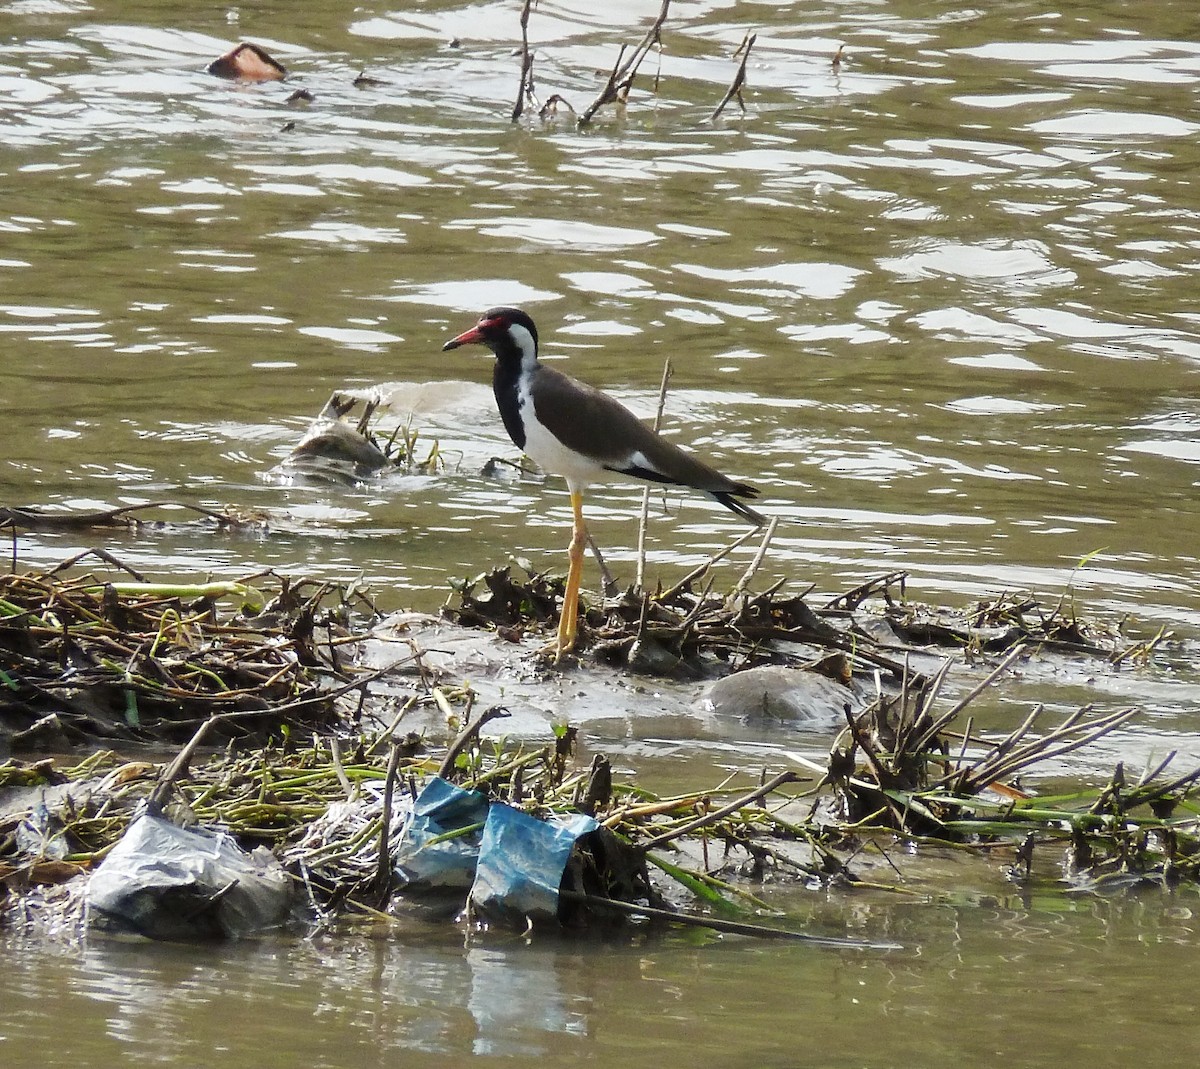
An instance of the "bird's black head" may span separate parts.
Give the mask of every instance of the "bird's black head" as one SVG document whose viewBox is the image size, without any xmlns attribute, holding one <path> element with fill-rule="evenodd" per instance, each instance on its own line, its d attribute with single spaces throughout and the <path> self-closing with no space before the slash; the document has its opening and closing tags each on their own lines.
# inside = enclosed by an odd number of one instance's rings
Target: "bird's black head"
<svg viewBox="0 0 1200 1069">
<path fill-rule="evenodd" d="M 524 366 L 531 366 L 536 363 L 538 350 L 538 335 L 533 320 L 522 310 L 510 307 L 496 307 L 485 312 L 474 327 L 446 342 L 442 351 L 450 350 L 466 344 L 482 344 L 488 346 L 499 360 L 505 361 L 514 360 Z"/>
</svg>

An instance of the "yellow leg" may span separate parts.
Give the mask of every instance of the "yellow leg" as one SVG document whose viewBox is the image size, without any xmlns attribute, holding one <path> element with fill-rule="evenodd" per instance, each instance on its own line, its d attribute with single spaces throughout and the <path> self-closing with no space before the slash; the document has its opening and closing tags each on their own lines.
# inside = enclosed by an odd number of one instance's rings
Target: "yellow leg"
<svg viewBox="0 0 1200 1069">
<path fill-rule="evenodd" d="M 574 517 L 572 538 L 568 549 L 569 567 L 556 644 L 556 661 L 574 648 L 576 638 L 578 606 L 584 550 L 587 538 L 587 532 L 582 510 L 582 493 L 571 491 L 571 501 Z"/>
</svg>

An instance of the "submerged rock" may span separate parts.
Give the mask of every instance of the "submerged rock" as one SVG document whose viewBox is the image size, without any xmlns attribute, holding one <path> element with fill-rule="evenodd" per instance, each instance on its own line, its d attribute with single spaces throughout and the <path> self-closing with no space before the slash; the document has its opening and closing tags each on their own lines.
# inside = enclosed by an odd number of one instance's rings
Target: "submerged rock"
<svg viewBox="0 0 1200 1069">
<path fill-rule="evenodd" d="M 736 673 L 715 682 L 708 690 L 704 700 L 707 707 L 719 715 L 804 722 L 815 726 L 845 723 L 845 708 L 858 713 L 867 703 L 854 681 L 847 685 L 813 671 L 779 666 L 763 666 Z"/>
</svg>

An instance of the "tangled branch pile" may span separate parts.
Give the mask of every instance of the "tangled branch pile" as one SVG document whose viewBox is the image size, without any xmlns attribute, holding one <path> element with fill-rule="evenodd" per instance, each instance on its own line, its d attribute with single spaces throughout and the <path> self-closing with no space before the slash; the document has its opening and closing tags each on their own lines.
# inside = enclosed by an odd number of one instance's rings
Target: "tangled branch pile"
<svg viewBox="0 0 1200 1069">
<path fill-rule="evenodd" d="M 1057 846 L 1065 851 L 1053 862 L 1068 887 L 1085 891 L 1116 883 L 1150 883 L 1169 886 L 1200 880 L 1200 808 L 1197 804 L 1200 769 L 1168 776 L 1177 753 L 1172 752 L 1130 784 L 1121 762 L 1103 789 L 1078 788 L 1046 796 L 1020 787 L 1019 774 L 1100 740 L 1138 715 L 1133 707 L 1098 715 L 1085 706 L 1042 733 L 1034 730 L 1045 718 L 1045 709 L 1037 705 L 1017 728 L 1000 738 L 976 734 L 968 706 L 1027 652 L 1019 645 L 971 692 L 943 713 L 934 708 L 945 673 L 892 697 L 881 696 L 858 716 L 847 715 L 847 727 L 833 746 L 827 766 L 812 765 L 834 789 L 836 820 L 858 829 L 884 830 L 906 837 L 986 848 L 1002 845 L 1012 850 L 1011 878 L 1031 880 L 1035 846 Z"/>
<path fill-rule="evenodd" d="M 415 736 L 313 737 L 307 746 L 221 752 L 174 777 L 173 818 L 227 829 L 245 846 L 265 845 L 281 860 L 301 891 L 303 924 L 327 925 L 355 915 L 375 923 L 411 913 L 413 902 L 392 868 L 399 835 L 422 787 L 437 775 L 541 819 L 583 812 L 595 817 L 604 835 L 577 852 L 562 881 L 559 921 L 573 927 L 612 923 L 614 910 L 760 935 L 780 935 L 747 919 L 773 910 L 763 891 L 770 884 L 915 893 L 894 861 L 897 882 L 884 886 L 875 875 L 891 842 L 937 841 L 1002 861 L 1011 880 L 1054 884 L 1074 893 L 1139 883 L 1167 886 L 1200 881 L 1200 808 L 1195 804 L 1200 771 L 1166 777 L 1167 760 L 1130 784 L 1120 767 L 1105 788 L 1036 797 L 992 779 L 1087 742 L 1122 723 L 1127 714 L 1092 719 L 1081 713 L 1044 735 L 1032 734 L 1033 716 L 1014 733 L 986 745 L 964 733 L 955 758 L 948 755 L 951 728 L 964 703 L 936 717 L 911 696 L 870 710 L 848 727 L 851 745 L 835 744 L 827 765 L 812 763 L 809 789 L 796 793 L 802 777 L 789 769 L 753 784 L 732 782 L 664 797 L 615 778 L 605 757 L 580 768 L 573 759 L 570 730 L 542 746 L 481 739 L 479 729 L 501 711 L 484 712 L 443 755 L 432 756 Z M 30 919 L 31 888 L 48 901 L 70 894 L 58 886 L 90 871 L 111 848 L 165 773 L 157 764 L 123 761 L 108 750 L 70 768 L 50 762 L 0 764 L 0 785 L 9 800 L 0 817 L 0 883 L 10 892 L 9 907 Z M 1059 852 L 1054 871 L 1033 872 L 1034 852 L 1055 845 Z M 436 915 L 458 913 L 462 896 L 433 901 Z M 10 800 L 39 793 L 40 804 L 19 807 Z"/>
<path fill-rule="evenodd" d="M 217 729 L 236 743 L 200 764 L 187 748 L 171 770 L 104 751 L 72 767 L 50 761 L 0 763 L 0 880 L 12 909 L 29 912 L 32 890 L 47 897 L 90 871 L 122 837 L 139 802 L 161 803 L 173 789 L 175 819 L 224 828 L 246 846 L 267 846 L 302 890 L 306 922 L 400 911 L 407 900 L 393 864 L 398 837 L 424 784 L 441 779 L 542 820 L 585 812 L 599 824 L 562 879 L 560 921 L 569 925 L 609 923 L 617 912 L 681 920 L 680 904 L 703 908 L 705 925 L 772 934 L 728 915 L 768 910 L 765 884 L 915 891 L 888 853 L 891 843 L 933 841 L 1003 861 L 1009 878 L 1082 891 L 1129 883 L 1200 883 L 1199 770 L 1169 776 L 1170 757 L 1131 782 L 1119 766 L 1107 786 L 1039 797 L 1019 785 L 1019 773 L 1104 737 L 1130 720 L 1132 708 L 1097 715 L 1085 707 L 1047 730 L 1039 707 L 1004 738 L 976 732 L 969 704 L 1044 641 L 1125 663 L 1153 649 L 1096 645 L 1096 631 L 1072 620 L 1080 639 L 1065 638 L 1062 613 L 1039 611 L 1029 598 L 956 614 L 920 610 L 891 595 L 903 576 L 883 577 L 812 609 L 801 596 L 695 593 L 689 580 L 652 597 L 629 593 L 589 613 L 586 639 L 597 656 L 633 664 L 637 647 L 656 646 L 670 662 L 740 667 L 819 654 L 894 673 L 900 683 L 848 718 L 825 763 L 791 755 L 813 774 L 805 792 L 794 768 L 665 797 L 615 777 L 605 757 L 579 768 L 568 729 L 546 746 L 481 737 L 480 729 L 503 710 L 485 709 L 438 758 L 425 751 L 430 740 L 399 734 L 403 714 L 422 697 L 414 693 L 384 730 L 366 731 L 368 719 L 344 714 L 336 700 L 380 675 L 355 675 L 353 652 L 375 610 L 360 594 L 312 582 L 291 583 L 267 574 L 246 582 L 172 587 L 31 574 L 0 579 L 0 712 L 13 740 L 52 717 L 66 739 L 104 737 L 130 740 L 192 736 L 197 722 Z M 554 580 L 497 570 L 460 590 L 459 621 L 522 630 L 553 621 L 558 593 Z M 940 693 L 950 662 L 930 676 L 908 670 L 903 635 L 938 633 L 982 658 L 990 647 L 978 633 L 1000 611 L 1015 646 L 969 694 L 945 708 Z M 860 610 L 875 595 L 885 604 L 869 621 Z M 446 689 L 428 684 L 427 700 L 445 700 Z M 886 863 L 898 881 L 883 885 L 877 873 Z M 881 618 L 896 641 L 878 640 Z M 276 741 L 256 749 L 254 734 Z M 474 703 L 465 690 L 464 722 Z"/>
<path fill-rule="evenodd" d="M 717 665 L 730 672 L 765 664 L 811 664 L 814 659 L 836 653 L 852 658 L 862 669 L 886 671 L 897 683 L 913 675 L 904 658 L 908 654 L 947 648 L 977 655 L 1003 653 L 1019 646 L 1101 658 L 1115 665 L 1143 662 L 1168 635 L 1164 627 L 1151 640 L 1128 640 L 1117 630 L 1084 623 L 1062 599 L 1050 609 L 1033 597 L 1004 595 L 960 610 L 930 607 L 905 598 L 906 572 L 894 572 L 875 578 L 814 607 L 804 595 L 781 594 L 782 582 L 759 594 L 748 593 L 746 576 L 729 595 L 713 594 L 711 578 L 699 592 L 694 586 L 708 573 L 705 564 L 671 587 L 648 593 L 634 588 L 581 611 L 578 646 L 601 661 L 657 674 L 691 676 L 710 674 Z M 512 640 L 555 624 L 565 584 L 561 577 L 529 571 L 523 578 L 505 565 L 457 586 L 443 612 L 462 625 L 492 629 Z"/>
<path fill-rule="evenodd" d="M 334 697 L 347 682 L 338 648 L 353 638 L 354 620 L 375 615 L 364 597 L 333 585 L 311 581 L 294 582 L 266 573 L 241 581 L 176 586 L 30 573 L 0 575 L 0 724 L 14 748 L 93 739 L 166 740 L 188 738 L 201 721 L 220 713 L 225 734 L 244 735 L 277 728 L 283 721 L 302 727 L 331 726 L 335 718 Z M 224 608 L 221 599 L 235 599 L 237 609 Z M 269 601 L 258 587 L 273 588 Z"/>
</svg>

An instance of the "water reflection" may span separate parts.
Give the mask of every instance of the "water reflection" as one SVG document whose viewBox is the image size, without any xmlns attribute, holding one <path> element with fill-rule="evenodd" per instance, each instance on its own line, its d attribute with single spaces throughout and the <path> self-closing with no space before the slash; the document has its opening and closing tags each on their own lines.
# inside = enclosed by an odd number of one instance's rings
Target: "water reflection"
<svg viewBox="0 0 1200 1069">
<path fill-rule="evenodd" d="M 418 936 L 402 941 L 243 944 L 233 951 L 92 941 L 80 952 L 46 951 L 10 937 L 6 945 L 4 1042 L 39 1050 L 40 1065 L 228 1064 L 393 1065 L 397 1057 L 437 1056 L 443 1065 L 482 1055 L 625 1064 L 634 1056 L 670 1067 L 694 1064 L 697 1049 L 720 1064 L 927 1065 L 938 1067 L 998 1056 L 1032 1065 L 1125 1066 L 1152 1034 L 1157 1052 L 1167 1063 L 1182 1064 L 1199 1036 L 1186 994 L 1198 937 L 1194 896 L 1166 901 L 1157 894 L 1066 902 L 1023 902 L 998 886 L 998 895 L 954 906 L 826 902 L 808 895 L 813 928 L 897 940 L 905 949 L 891 953 L 840 952 L 735 939 L 611 944 L 490 939 L 466 947 Z M 1151 989 L 1155 997 L 1130 998 L 1126 991 Z M 1089 1020 L 1086 1037 L 1068 1023 Z"/>
<path fill-rule="evenodd" d="M 92 941 L 79 956 L 54 958 L 37 973 L 61 977 L 82 1028 L 69 1030 L 68 1046 L 90 1035 L 93 1051 L 107 1050 L 127 1064 L 187 1064 L 222 1051 L 255 1049 L 263 1065 L 311 1064 L 320 1066 L 345 1064 L 348 1050 L 356 1064 L 390 1064 L 395 1053 L 532 1056 L 568 1051 L 572 1038 L 584 1039 L 590 1031 L 591 999 L 580 990 L 578 972 L 587 955 L 569 948 L 541 947 L 444 949 L 377 942 L 315 945 L 287 943 L 240 947 L 236 955 L 200 948 L 180 948 Z M 31 1039 L 50 1023 L 22 1016 L 24 1033 Z M 612 983 L 627 968 L 636 958 L 610 958 Z M 34 1000 L 38 994 L 18 982 L 15 994 Z M 270 991 L 269 1003 L 259 1006 L 256 993 Z"/>
</svg>

